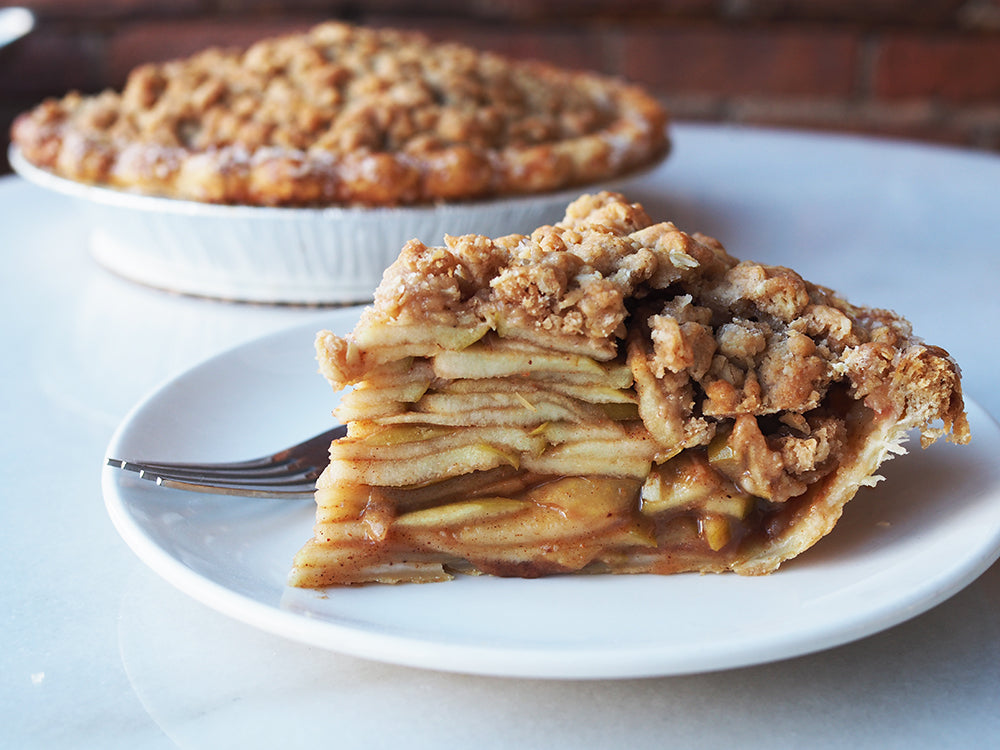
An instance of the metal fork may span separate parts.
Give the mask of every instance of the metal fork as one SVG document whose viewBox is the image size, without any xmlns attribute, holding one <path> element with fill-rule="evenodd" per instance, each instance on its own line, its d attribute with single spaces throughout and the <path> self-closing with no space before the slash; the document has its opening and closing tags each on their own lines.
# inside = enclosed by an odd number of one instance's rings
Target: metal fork
<svg viewBox="0 0 1000 750">
<path fill-rule="evenodd" d="M 342 425 L 273 454 L 250 460 L 222 463 L 167 463 L 147 461 L 135 461 L 108 457 L 105 462 L 109 466 L 138 473 L 139 477 L 169 488 L 200 492 L 266 498 L 290 498 L 311 497 L 315 490 L 315 481 L 329 462 L 329 446 L 332 441 L 346 434 L 346 427 Z"/>
</svg>

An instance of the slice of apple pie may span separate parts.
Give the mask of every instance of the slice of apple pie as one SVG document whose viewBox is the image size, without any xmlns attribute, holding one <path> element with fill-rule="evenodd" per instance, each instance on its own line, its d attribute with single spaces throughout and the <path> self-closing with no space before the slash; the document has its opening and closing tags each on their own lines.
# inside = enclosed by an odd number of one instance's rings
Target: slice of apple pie
<svg viewBox="0 0 1000 750">
<path fill-rule="evenodd" d="M 880 463 L 902 450 L 908 431 L 918 430 L 924 447 L 943 435 L 960 444 L 970 439 L 957 366 L 945 351 L 914 338 L 906 321 L 889 311 L 855 307 L 788 269 L 734 259 L 716 240 L 651 221 L 642 207 L 614 193 L 579 197 L 557 225 L 540 227 L 531 236 L 449 237 L 440 249 L 411 241 L 388 271 L 353 333 L 345 338 L 323 331 L 315 342 L 322 372 L 336 389 L 348 388 L 335 412 L 349 433 L 331 446 L 331 462 L 318 483 L 315 534 L 297 555 L 289 583 L 305 587 L 372 582 L 439 581 L 459 571 L 527 577 L 578 571 L 667 574 L 687 571 L 765 574 L 810 547 L 834 527 L 846 502 L 863 486 L 875 484 Z"/>
</svg>

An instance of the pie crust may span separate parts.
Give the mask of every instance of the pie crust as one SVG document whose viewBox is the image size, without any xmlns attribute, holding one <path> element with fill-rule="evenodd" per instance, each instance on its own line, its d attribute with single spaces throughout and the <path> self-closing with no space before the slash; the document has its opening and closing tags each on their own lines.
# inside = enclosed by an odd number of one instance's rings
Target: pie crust
<svg viewBox="0 0 1000 750">
<path fill-rule="evenodd" d="M 395 206 L 532 194 L 619 177 L 660 160 L 669 150 L 665 109 L 641 89 L 610 77 L 565 70 L 536 62 L 514 61 L 456 44 L 439 44 L 413 33 L 365 28 L 330 22 L 300 34 L 262 40 L 245 50 L 211 48 L 189 58 L 135 68 L 121 93 L 109 90 L 90 97 L 75 93 L 47 101 L 16 119 L 11 139 L 29 162 L 72 180 L 167 197 L 217 203 L 277 206 Z"/>
<path fill-rule="evenodd" d="M 969 441 L 958 367 L 945 351 L 915 338 L 906 320 L 889 311 L 856 307 L 786 268 L 737 260 L 709 236 L 685 234 L 670 223 L 653 223 L 642 207 L 613 192 L 576 199 L 558 225 L 539 227 L 531 236 L 450 237 L 437 249 L 412 240 L 394 263 L 350 336 L 320 332 L 315 343 L 321 371 L 337 391 L 348 388 L 335 412 L 349 432 L 331 446 L 331 462 L 317 484 L 315 535 L 297 555 L 289 583 L 296 586 L 443 580 L 460 571 L 527 577 L 582 571 L 668 574 L 688 571 L 766 574 L 806 550 L 834 528 L 844 506 L 861 487 L 875 484 L 880 463 L 900 453 L 911 429 L 919 432 L 924 447 L 944 435 L 957 444 Z"/>
</svg>

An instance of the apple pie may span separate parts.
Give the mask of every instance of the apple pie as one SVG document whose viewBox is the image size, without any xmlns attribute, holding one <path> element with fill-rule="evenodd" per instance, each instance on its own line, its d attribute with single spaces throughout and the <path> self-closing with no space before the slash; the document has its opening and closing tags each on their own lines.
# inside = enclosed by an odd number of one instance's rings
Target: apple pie
<svg viewBox="0 0 1000 750">
<path fill-rule="evenodd" d="M 958 368 L 946 351 L 915 338 L 907 321 L 889 311 L 856 307 L 788 269 L 735 259 L 712 237 L 684 233 L 670 223 L 653 223 L 642 207 L 613 192 L 582 196 L 568 207 L 564 220 L 528 235 L 447 237 L 444 248 L 407 243 L 351 335 L 317 334 L 316 346 L 321 372 L 343 395 L 334 413 L 348 428 L 347 436 L 332 443 L 330 464 L 317 483 L 315 534 L 296 556 L 289 583 L 303 587 L 374 582 L 441 581 L 461 572 L 526 577 L 575 572 L 671 574 L 688 571 L 765 575 L 812 546 L 833 528 L 847 502 L 863 487 L 875 484 L 880 463 L 900 452 L 911 430 L 919 433 L 923 447 L 943 436 L 959 444 L 970 440 Z"/>
<path fill-rule="evenodd" d="M 185 59 L 137 67 L 121 90 L 51 99 L 19 117 L 12 127 L 12 141 L 30 163 L 72 180 L 167 197 L 214 203 L 280 206 L 399 206 L 537 193 L 619 177 L 660 160 L 668 151 L 667 114 L 658 102 L 641 89 L 614 78 L 527 61 L 516 61 L 453 43 L 434 43 L 418 34 L 330 22 L 303 33 L 265 39 L 244 50 L 212 48 Z"/>
</svg>

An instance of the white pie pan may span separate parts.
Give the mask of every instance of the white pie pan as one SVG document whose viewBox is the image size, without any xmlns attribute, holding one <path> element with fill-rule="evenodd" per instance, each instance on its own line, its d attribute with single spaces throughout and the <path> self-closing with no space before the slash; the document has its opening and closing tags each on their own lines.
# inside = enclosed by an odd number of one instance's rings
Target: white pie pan
<svg viewBox="0 0 1000 750">
<path fill-rule="evenodd" d="M 442 245 L 444 235 L 479 234 L 495 237 L 513 233 L 530 233 L 534 228 L 560 220 L 568 203 L 589 189 L 585 187 L 541 195 L 470 203 L 441 204 L 430 207 L 373 208 L 278 208 L 208 204 L 150 196 L 90 185 L 62 178 L 29 163 L 15 146 L 10 148 L 9 161 L 16 172 L 31 182 L 82 201 L 89 249 L 103 267 L 135 282 L 180 293 L 237 301 L 296 304 L 349 304 L 369 301 L 386 267 L 394 261 L 405 243 L 414 237 L 429 245 Z M 623 181 L 617 181 L 608 188 L 622 189 Z"/>
</svg>

